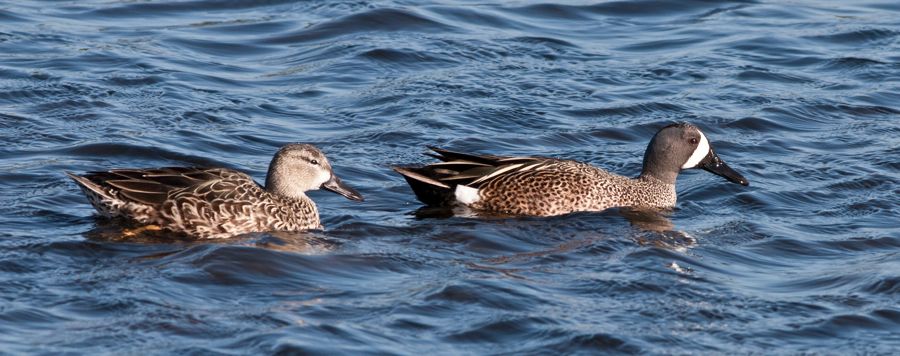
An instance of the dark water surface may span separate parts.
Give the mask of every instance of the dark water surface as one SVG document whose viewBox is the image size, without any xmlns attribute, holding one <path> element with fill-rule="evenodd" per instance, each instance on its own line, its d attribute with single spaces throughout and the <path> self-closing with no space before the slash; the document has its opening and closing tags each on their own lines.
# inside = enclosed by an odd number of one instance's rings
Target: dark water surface
<svg viewBox="0 0 900 356">
<path fill-rule="evenodd" d="M 560 5 L 536 1 L 204 1 L 160 2 L 101 0 L 49 2 L 17 1 L 0 3 L 0 351 L 12 353 L 208 353 L 345 352 L 467 354 L 608 352 L 678 354 L 763 353 L 888 354 L 900 352 L 900 50 L 900 6 L 896 1 L 821 2 L 617 1 Z M 682 119 L 701 125 L 722 157 L 752 182 L 745 188 L 701 171 L 684 173 L 678 181 L 679 205 L 670 218 L 674 231 L 656 232 L 622 212 L 583 213 L 551 218 L 441 218 L 416 216 L 420 205 L 390 164 L 428 162 L 422 154 L 427 144 L 494 154 L 533 154 L 581 159 L 622 174 L 637 175 L 645 145 L 657 128 Z M 282 143 L 312 142 L 325 150 L 342 179 L 368 198 L 360 205 L 328 192 L 314 192 L 326 230 L 304 234 L 259 234 L 212 242 L 117 240 L 116 227 L 95 218 L 87 201 L 63 172 L 120 167 L 219 165 L 248 171 L 262 182 L 271 155 Z"/>
</svg>

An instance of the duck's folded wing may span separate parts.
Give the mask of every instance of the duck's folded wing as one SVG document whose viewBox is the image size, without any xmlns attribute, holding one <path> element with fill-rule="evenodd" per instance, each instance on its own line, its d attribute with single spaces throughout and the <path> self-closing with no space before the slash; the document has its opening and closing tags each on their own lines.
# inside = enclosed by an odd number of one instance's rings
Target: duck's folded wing
<svg viewBox="0 0 900 356">
<path fill-rule="evenodd" d="M 154 169 L 118 169 L 105 172 L 90 172 L 83 177 L 94 183 L 111 190 L 121 198 L 135 202 L 155 206 L 161 205 L 168 197 L 171 192 L 207 185 L 211 182 L 227 179 L 232 179 L 236 176 L 249 178 L 244 174 L 226 169 L 214 168 L 180 167 L 166 167 Z"/>
<path fill-rule="evenodd" d="M 453 192 L 456 186 L 461 185 L 477 188 L 496 179 L 502 179 L 518 172 L 543 169 L 559 161 L 551 158 L 537 157 L 479 155 L 456 152 L 433 147 L 428 147 L 434 152 L 427 155 L 438 158 L 441 162 L 419 167 L 394 167 L 394 170 L 403 175 L 420 201 L 430 205 L 444 205 L 453 199 Z"/>
<path fill-rule="evenodd" d="M 433 147 L 428 147 L 437 153 L 430 155 L 443 161 L 422 167 L 423 173 L 428 176 L 450 186 L 459 185 L 464 185 L 476 188 L 493 180 L 498 179 L 518 173 L 533 170 L 540 170 L 559 161 L 555 159 L 545 157 L 523 156 L 510 156 L 476 155 L 450 151 Z"/>
<path fill-rule="evenodd" d="M 216 177 L 180 190 L 172 196 L 179 200 L 194 200 L 209 203 L 215 205 L 219 203 L 232 204 L 230 205 L 261 201 L 265 191 L 249 176 L 243 173 L 234 171 L 227 171 Z"/>
</svg>

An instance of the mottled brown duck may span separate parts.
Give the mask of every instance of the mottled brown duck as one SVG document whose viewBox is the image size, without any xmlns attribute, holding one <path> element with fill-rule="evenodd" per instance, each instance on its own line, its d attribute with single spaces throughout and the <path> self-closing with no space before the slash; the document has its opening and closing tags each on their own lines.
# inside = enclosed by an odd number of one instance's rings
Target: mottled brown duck
<svg viewBox="0 0 900 356">
<path fill-rule="evenodd" d="M 305 194 L 309 190 L 325 189 L 339 194 L 351 200 L 362 201 L 363 197 L 336 177 L 328 160 L 318 148 L 307 144 L 290 144 L 283 147 L 276 153 L 269 166 L 265 186 L 260 185 L 245 173 L 224 168 L 172 167 L 148 169 L 116 169 L 104 172 L 90 172 L 81 176 L 66 172 L 83 191 L 100 215 L 111 218 L 123 218 L 144 229 L 160 229 L 197 238 L 224 238 L 246 233 L 272 231 L 298 231 L 322 228 L 316 204 Z"/>
</svg>

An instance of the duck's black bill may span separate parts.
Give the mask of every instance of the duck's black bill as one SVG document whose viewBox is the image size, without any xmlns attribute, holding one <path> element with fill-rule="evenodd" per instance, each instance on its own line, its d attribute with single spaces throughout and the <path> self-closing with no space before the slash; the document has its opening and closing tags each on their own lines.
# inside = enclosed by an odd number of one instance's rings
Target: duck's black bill
<svg viewBox="0 0 900 356">
<path fill-rule="evenodd" d="M 345 184 L 336 176 L 332 175 L 330 180 L 324 183 L 320 188 L 336 193 L 345 197 L 348 199 L 356 201 L 363 201 L 364 199 L 362 195 L 354 189 Z"/>
<path fill-rule="evenodd" d="M 740 184 L 747 187 L 750 183 L 740 174 L 731 168 L 723 161 L 719 157 L 714 151 L 710 150 L 708 154 L 700 163 L 698 167 L 707 171 L 725 178 L 729 181 L 735 183 Z"/>
</svg>

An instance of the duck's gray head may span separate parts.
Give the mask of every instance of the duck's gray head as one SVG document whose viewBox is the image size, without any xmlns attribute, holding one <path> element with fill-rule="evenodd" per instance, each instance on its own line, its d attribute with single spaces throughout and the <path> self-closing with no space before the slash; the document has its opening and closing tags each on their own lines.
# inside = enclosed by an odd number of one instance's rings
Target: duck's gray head
<svg viewBox="0 0 900 356">
<path fill-rule="evenodd" d="M 687 123 L 679 123 L 665 126 L 657 132 L 650 142 L 645 153 L 641 176 L 649 176 L 673 185 L 680 170 L 695 168 L 701 168 L 715 174 L 723 177 L 732 182 L 746 186 L 750 183 L 741 175 L 732 169 L 722 161 L 714 151 L 705 135 L 694 125 Z"/>
<path fill-rule="evenodd" d="M 306 191 L 321 189 L 329 190 L 352 200 L 362 201 L 363 197 L 356 191 L 345 184 L 333 173 L 332 168 L 324 154 L 315 146 L 307 144 L 289 144 L 282 147 L 275 155 L 270 164 L 266 180 L 266 190 L 272 193 L 297 198 L 304 196 Z"/>
</svg>

